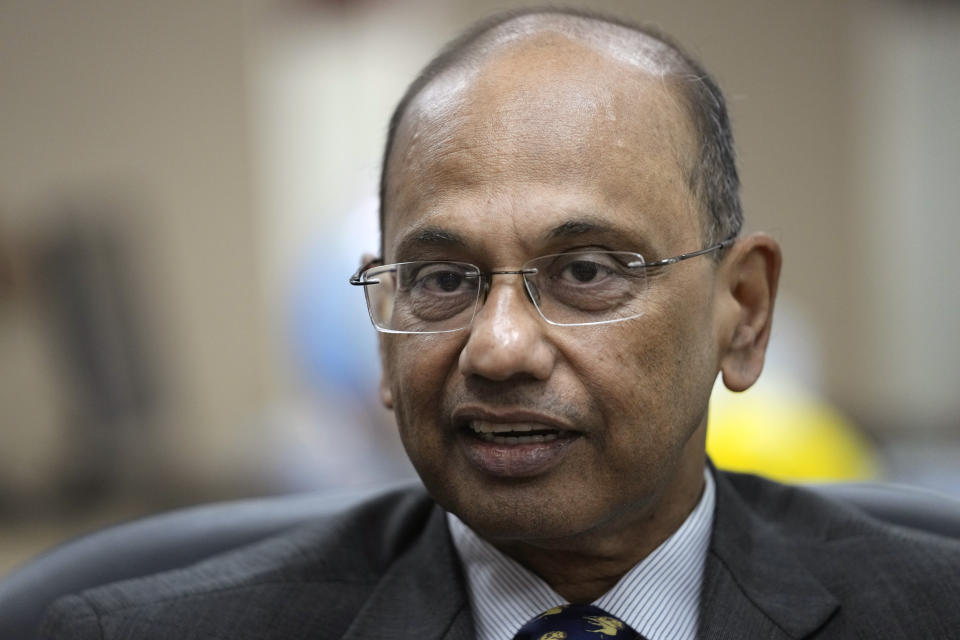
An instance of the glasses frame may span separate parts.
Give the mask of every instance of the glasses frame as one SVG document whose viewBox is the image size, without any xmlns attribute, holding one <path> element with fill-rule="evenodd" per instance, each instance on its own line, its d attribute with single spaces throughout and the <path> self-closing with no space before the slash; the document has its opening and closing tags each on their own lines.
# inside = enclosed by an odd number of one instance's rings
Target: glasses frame
<svg viewBox="0 0 960 640">
<path fill-rule="evenodd" d="M 454 262 L 471 266 L 476 270 L 476 274 L 471 273 L 471 276 L 480 278 L 481 284 L 478 288 L 477 298 L 469 322 L 462 327 L 454 329 L 446 329 L 431 331 L 408 331 L 382 328 L 375 322 L 368 295 L 365 300 L 371 322 L 376 330 L 382 333 L 405 334 L 411 335 L 449 333 L 462 331 L 470 327 L 476 315 L 481 298 L 485 300 L 493 275 L 518 275 L 523 276 L 537 274 L 537 268 L 527 268 L 504 270 L 481 271 L 476 265 L 455 261 L 431 260 L 430 262 Z M 738 236 L 734 235 L 722 241 L 704 248 L 651 262 L 643 262 L 641 254 L 636 254 L 641 260 L 628 263 L 626 267 L 646 270 L 668 266 L 696 257 L 723 250 L 735 243 Z M 549 324 L 556 326 L 590 326 L 616 323 L 640 317 L 643 313 L 621 318 L 578 323 L 560 323 L 552 321 L 545 316 L 537 303 L 531 290 L 529 281 L 524 277 L 524 290 L 540 317 Z M 364 287 L 380 283 L 380 281 L 367 279 L 366 272 L 376 266 L 389 267 L 406 263 L 383 264 L 382 258 L 375 258 L 362 265 L 358 269 L 349 279 L 349 285 Z M 538 256 L 535 260 L 549 256 Z M 618 253 L 633 253 L 631 252 L 614 252 Z"/>
</svg>

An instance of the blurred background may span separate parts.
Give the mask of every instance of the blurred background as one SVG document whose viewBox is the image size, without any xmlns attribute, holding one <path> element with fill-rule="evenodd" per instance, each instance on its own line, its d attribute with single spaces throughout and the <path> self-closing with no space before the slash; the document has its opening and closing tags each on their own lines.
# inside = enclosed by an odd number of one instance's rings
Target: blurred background
<svg viewBox="0 0 960 640">
<path fill-rule="evenodd" d="M 525 4 L 486 0 L 167 0 L 1 0 L 0 5 L 0 576 L 42 549 L 72 535 L 148 512 L 216 499 L 373 484 L 410 475 L 388 414 L 376 404 L 376 343 L 359 292 L 345 284 L 363 252 L 378 248 L 376 185 L 387 120 L 397 99 L 424 63 L 464 26 L 496 9 Z M 721 465 L 791 479 L 879 479 L 912 483 L 960 496 L 960 126 L 960 6 L 949 1 L 609 0 L 582 4 L 663 27 L 706 63 L 728 96 L 737 143 L 749 230 L 768 230 L 783 244 L 785 262 L 770 358 L 761 384 L 743 395 L 719 393 L 711 409 L 710 451 Z"/>
</svg>

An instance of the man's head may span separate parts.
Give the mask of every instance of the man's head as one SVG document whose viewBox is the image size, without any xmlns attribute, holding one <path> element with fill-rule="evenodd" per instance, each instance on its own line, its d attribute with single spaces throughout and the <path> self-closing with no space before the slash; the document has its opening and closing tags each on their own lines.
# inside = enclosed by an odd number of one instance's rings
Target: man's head
<svg viewBox="0 0 960 640">
<path fill-rule="evenodd" d="M 761 368 L 779 265 L 777 245 L 764 236 L 740 239 L 719 261 L 702 257 L 647 271 L 641 296 L 642 315 L 628 321 L 588 326 L 554 326 L 539 316 L 519 274 L 494 275 L 469 328 L 447 334 L 380 334 L 384 368 L 382 400 L 394 409 L 407 453 L 434 497 L 483 535 L 506 544 L 614 538 L 627 531 L 668 532 L 689 511 L 701 489 L 707 404 L 718 370 L 732 389 L 750 386 Z M 429 260 L 469 262 L 483 271 L 515 270 L 535 257 L 586 250 L 637 252 L 650 261 L 693 251 L 740 229 L 736 175 L 722 100 L 705 75 L 671 45 L 644 32 L 591 17 L 552 13 L 523 13 L 492 21 L 463 39 L 428 68 L 398 107 L 384 163 L 382 194 L 383 261 L 389 263 Z M 708 87 L 712 102 L 699 111 L 691 106 L 696 82 Z M 708 125 L 722 130 L 711 143 L 702 141 Z"/>
</svg>

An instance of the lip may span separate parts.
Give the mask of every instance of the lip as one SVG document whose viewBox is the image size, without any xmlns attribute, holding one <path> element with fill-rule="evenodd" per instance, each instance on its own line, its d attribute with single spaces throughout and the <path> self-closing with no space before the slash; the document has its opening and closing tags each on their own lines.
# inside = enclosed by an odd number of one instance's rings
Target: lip
<svg viewBox="0 0 960 640">
<path fill-rule="evenodd" d="M 577 428 L 566 421 L 546 413 L 524 409 L 493 409 L 477 405 L 465 405 L 454 410 L 452 414 L 453 423 L 459 427 L 470 421 L 482 421 L 497 424 L 538 424 L 551 429 L 576 432 Z"/>
<path fill-rule="evenodd" d="M 567 455 L 570 447 L 584 435 L 566 421 L 551 415 L 525 409 L 494 409 L 478 406 L 463 406 L 452 412 L 453 424 L 457 430 L 458 441 L 467 460 L 472 466 L 486 475 L 501 478 L 528 478 L 543 474 L 560 464 Z M 537 430 L 558 432 L 545 438 L 524 437 L 522 441 L 511 442 L 512 438 L 497 437 L 497 434 L 511 431 L 528 432 Z M 488 439 L 483 439 L 477 436 L 473 426 L 478 426 Z"/>
</svg>

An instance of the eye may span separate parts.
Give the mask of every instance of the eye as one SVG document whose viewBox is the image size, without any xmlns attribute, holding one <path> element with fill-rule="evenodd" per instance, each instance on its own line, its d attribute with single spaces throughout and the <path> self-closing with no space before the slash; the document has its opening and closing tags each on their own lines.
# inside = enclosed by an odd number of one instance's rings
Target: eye
<svg viewBox="0 0 960 640">
<path fill-rule="evenodd" d="M 420 285 L 427 289 L 445 292 L 454 292 L 459 286 L 463 279 L 462 274 L 451 270 L 433 270 L 429 272 L 421 275 L 418 279 Z"/>
<path fill-rule="evenodd" d="M 475 268 L 468 264 L 443 262 L 411 262 L 404 265 L 406 273 L 399 291 L 394 300 L 394 317 L 396 322 L 425 327 L 433 323 L 443 323 L 473 309 L 478 298 L 479 274 Z"/>
<path fill-rule="evenodd" d="M 617 264 L 616 260 L 606 254 L 596 253 L 598 254 L 573 254 L 561 257 L 553 266 L 553 277 L 571 286 L 600 283 L 611 277 L 619 276 L 622 271 L 622 266 Z"/>
<path fill-rule="evenodd" d="M 589 282 L 597 278 L 601 271 L 601 267 L 595 262 L 584 260 L 578 260 L 571 263 L 566 267 L 565 272 L 569 274 L 572 278 L 579 282 Z"/>
<path fill-rule="evenodd" d="M 464 288 L 464 283 L 467 278 L 467 272 L 463 266 L 451 263 L 427 263 L 422 265 L 411 274 L 410 287 L 426 293 L 437 294 L 446 294 L 458 292 Z"/>
</svg>

